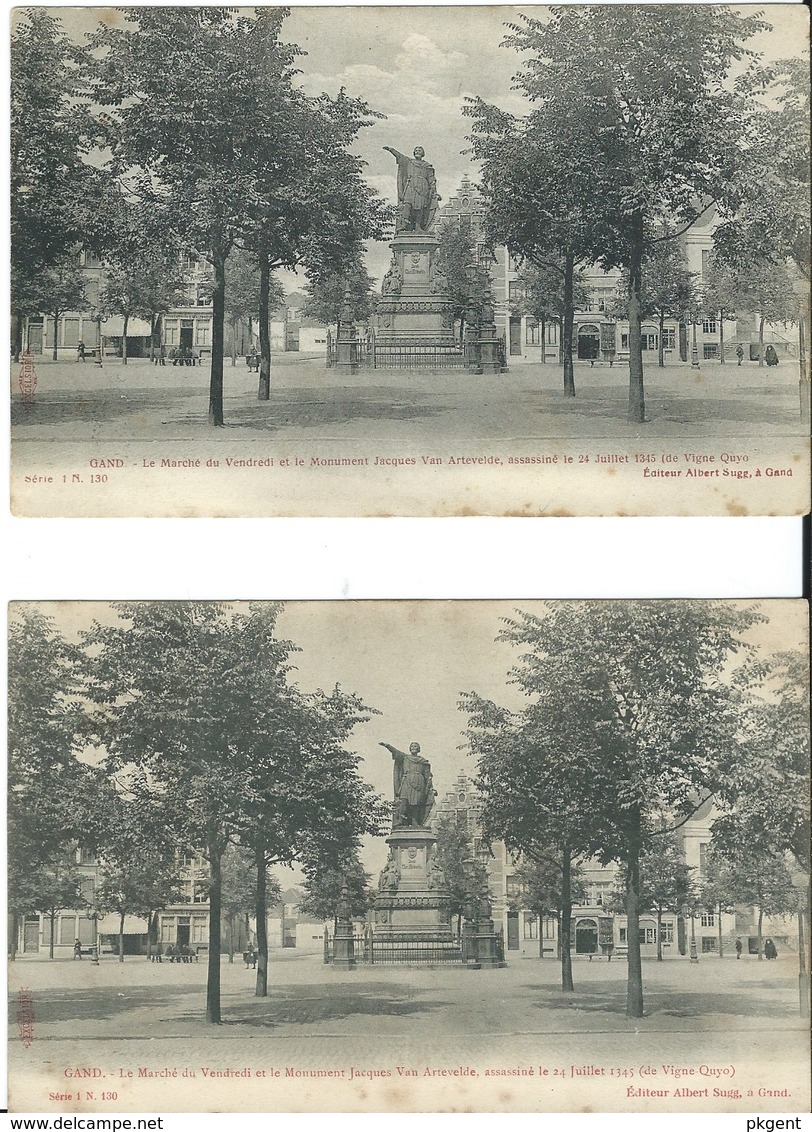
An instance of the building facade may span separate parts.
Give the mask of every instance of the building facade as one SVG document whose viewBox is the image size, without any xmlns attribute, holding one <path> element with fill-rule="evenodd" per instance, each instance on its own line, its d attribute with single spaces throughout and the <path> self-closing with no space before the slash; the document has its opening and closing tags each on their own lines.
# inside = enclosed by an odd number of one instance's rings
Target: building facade
<svg viewBox="0 0 812 1132">
<path fill-rule="evenodd" d="M 482 841 L 479 820 L 482 805 L 470 777 L 460 773 L 453 786 L 437 803 L 434 815 L 459 814 L 465 817 L 474 853 L 486 866 L 493 903 L 493 921 L 504 930 L 506 958 L 556 958 L 559 954 L 559 925 L 555 916 L 542 916 L 522 906 L 521 884 L 518 874 L 519 862 L 500 841 L 487 848 Z M 690 956 L 692 939 L 699 955 L 718 955 L 721 946 L 723 956 L 735 954 L 735 940 L 744 930 L 743 942 L 752 917 L 752 909 L 741 909 L 736 913 L 722 912 L 721 921 L 717 910 L 696 909 L 693 916 L 687 911 L 662 913 L 660 925 L 655 914 L 643 913 L 638 926 L 642 957 L 657 958 L 659 941 L 664 959 Z M 586 899 L 574 906 L 571 924 L 572 955 L 589 959 L 593 957 L 625 956 L 628 948 L 627 917 L 617 909 L 615 894 L 622 884 L 615 865 L 603 866 L 595 858 L 581 864 L 581 879 Z M 685 863 L 694 869 L 694 878 L 703 879 L 711 837 L 712 808 L 708 802 L 680 830 Z M 781 933 L 773 932 L 773 937 L 791 945 L 791 925 Z"/>
</svg>

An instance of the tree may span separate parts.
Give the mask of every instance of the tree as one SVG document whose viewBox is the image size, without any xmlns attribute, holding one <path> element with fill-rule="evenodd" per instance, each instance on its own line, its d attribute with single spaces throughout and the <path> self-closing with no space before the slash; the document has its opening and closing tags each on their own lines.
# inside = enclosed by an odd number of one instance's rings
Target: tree
<svg viewBox="0 0 812 1132">
<path fill-rule="evenodd" d="M 346 888 L 353 919 L 364 919 L 372 903 L 373 894 L 370 888 L 370 876 L 363 867 L 356 848 L 340 865 L 333 864 L 325 866 L 323 862 L 312 862 L 305 868 L 304 896 L 299 905 L 301 910 L 326 921 L 331 919 L 336 929 L 338 909 L 343 893 Z"/>
<path fill-rule="evenodd" d="M 11 297 L 16 361 L 22 347 L 22 327 L 25 314 L 51 313 L 50 301 L 43 305 L 48 279 L 42 273 L 53 271 L 58 277 L 61 266 L 66 273 L 92 222 L 93 187 L 100 174 L 82 161 L 87 149 L 88 110 L 79 90 L 86 52 L 64 35 L 59 18 L 48 8 L 26 8 L 15 14 L 11 45 L 10 138 L 11 248 Z"/>
<path fill-rule="evenodd" d="M 601 221 L 590 200 L 593 172 L 580 115 L 562 115 L 559 120 L 542 106 L 519 119 L 479 99 L 468 99 L 463 112 L 473 120 L 471 140 L 473 155 L 482 162 L 481 186 L 487 209 L 485 219 L 486 235 L 493 246 L 504 244 L 511 255 L 537 270 L 551 273 L 555 278 L 555 290 L 561 293 L 561 352 L 565 396 L 576 396 L 572 359 L 576 264 L 591 261 L 592 229 Z M 532 102 L 538 98 L 521 74 L 514 81 Z M 507 37 L 504 43 L 519 47 L 519 28 L 509 24 L 514 34 Z"/>
<path fill-rule="evenodd" d="M 522 267 L 517 276 L 521 297 L 517 308 L 519 312 L 534 319 L 540 327 L 541 361 L 545 363 L 546 323 L 554 319 L 562 333 L 565 319 L 570 316 L 564 301 L 564 265 L 551 260 L 538 266 L 529 263 Z M 571 302 L 573 309 L 586 309 L 589 302 L 589 292 L 583 274 L 577 270 L 573 277 Z M 563 349 L 563 332 L 559 338 L 561 356 Z"/>
<path fill-rule="evenodd" d="M 162 797 L 154 791 L 143 775 L 132 775 L 126 793 L 121 793 L 121 782 L 109 782 L 100 796 L 107 836 L 99 848 L 100 871 L 94 902 L 100 910 L 119 915 L 118 961 L 124 963 L 124 928 L 127 914 L 143 917 L 151 928 L 154 914 L 182 897 L 176 843 L 168 833 L 168 823 Z"/>
<path fill-rule="evenodd" d="M 239 917 L 244 917 L 246 940 L 248 935 L 248 920 L 254 904 L 256 889 L 256 876 L 252 854 L 233 844 L 228 844 L 222 860 L 221 870 L 222 878 L 222 908 L 228 932 L 228 945 L 229 963 L 233 963 L 235 947 L 234 935 L 235 921 Z"/>
<path fill-rule="evenodd" d="M 34 301 L 28 305 L 53 318 L 54 334 L 52 357 L 56 362 L 58 355 L 59 320 L 66 311 L 81 310 L 86 306 L 84 294 L 84 278 L 75 255 L 69 255 L 59 263 L 43 269 L 38 282 L 33 288 Z"/>
<path fill-rule="evenodd" d="M 80 877 L 72 860 L 67 852 L 62 856 L 55 856 L 48 864 L 44 865 L 32 879 L 29 898 L 31 909 L 45 914 L 49 921 L 49 959 L 54 959 L 55 929 L 56 914 L 62 909 L 79 907 L 85 904 L 81 894 Z"/>
<path fill-rule="evenodd" d="M 586 804 L 582 784 L 585 764 L 590 762 L 589 748 L 583 746 L 577 715 L 552 697 L 548 688 L 536 703 L 530 704 L 523 712 L 513 713 L 471 692 L 462 697 L 460 707 L 470 717 L 466 731 L 470 751 L 478 758 L 476 784 L 483 798 L 482 827 L 486 838 L 503 840 L 509 851 L 521 856 L 539 869 L 553 868 L 560 876 L 560 947 L 562 992 L 574 991 L 571 955 L 571 934 L 574 864 L 590 850 L 593 831 L 601 827 L 601 803 L 598 796 L 591 796 Z M 529 696 L 532 690 L 519 669 L 513 669 L 511 676 Z M 513 640 L 508 629 L 498 639 Z"/>
<path fill-rule="evenodd" d="M 12 606 L 9 627 L 8 662 L 8 872 L 12 957 L 15 951 L 20 917 L 26 913 L 64 905 L 64 879 L 72 886 L 73 877 L 67 865 L 71 848 L 80 840 L 97 835 L 97 816 L 94 805 L 98 779 L 95 770 L 77 759 L 82 687 L 78 651 L 55 630 L 50 619 L 23 603 Z"/>
<path fill-rule="evenodd" d="M 740 635 L 760 618 L 755 611 L 721 603 L 645 602 L 570 602 L 547 606 L 543 615 L 521 613 L 499 636 L 521 650 L 520 661 L 510 675 L 532 703 L 518 719 L 470 695 L 464 703 L 477 709 L 473 737 L 480 751 L 480 787 L 505 830 L 524 853 L 553 828 L 556 842 L 619 864 L 624 872 L 628 942 L 627 1015 L 640 1018 L 643 1012 L 642 972 L 638 932 L 641 903 L 640 860 L 670 831 L 657 820 L 664 811 L 675 814 L 671 830 L 684 823 L 715 791 L 737 741 L 740 693 L 728 671 L 745 645 Z"/>
<path fill-rule="evenodd" d="M 674 832 L 669 830 L 669 826 L 673 826 L 673 820 L 662 818 L 659 823 L 663 833 L 640 858 L 640 880 L 639 903 L 640 910 L 655 913 L 657 922 L 657 960 L 662 962 L 662 917 L 664 912 L 678 913 L 688 901 L 692 888 L 692 868 L 685 863 L 682 847 Z"/>
<path fill-rule="evenodd" d="M 342 270 L 309 280 L 305 287 L 307 297 L 301 313 L 325 325 L 341 326 L 343 312 L 348 308 L 353 322 L 368 323 L 373 310 L 373 282 L 362 262 L 359 255 L 353 263 Z"/>
<path fill-rule="evenodd" d="M 734 846 L 720 840 L 715 844 L 714 849 L 719 866 L 724 867 L 724 874 L 728 887 L 728 899 L 732 902 L 758 907 L 757 929 L 758 945 L 758 958 L 763 960 L 763 915 L 780 915 L 794 911 L 797 906 L 797 895 L 792 885 L 792 878 L 783 854 L 773 852 L 765 854 L 760 846 L 741 844 Z"/>
<path fill-rule="evenodd" d="M 471 229 L 470 220 L 461 216 L 458 222 L 447 220 L 441 221 L 437 228 L 438 246 L 436 256 L 436 268 L 443 281 L 441 289 L 444 297 L 451 301 L 453 318 L 460 323 L 460 338 L 464 338 L 465 320 L 471 299 L 471 289 L 467 269 L 476 259 L 475 241 Z"/>
<path fill-rule="evenodd" d="M 695 302 L 695 274 L 687 270 L 682 248 L 668 227 L 663 226 L 643 261 L 639 298 L 641 320 L 654 317 L 658 318 L 658 366 L 664 367 L 664 348 L 663 344 L 665 319 L 669 317 L 683 320 Z M 620 293 L 614 310 L 619 317 L 628 317 L 629 274 L 626 270 L 621 277 Z M 723 336 L 720 340 L 723 358 Z"/>
<path fill-rule="evenodd" d="M 240 323 L 247 320 L 250 328 L 251 324 L 258 316 L 259 307 L 260 279 L 259 267 L 254 257 L 240 248 L 234 248 L 228 258 L 226 268 L 226 286 L 225 307 L 226 317 L 231 330 L 231 352 L 232 366 L 236 365 L 237 349 L 237 330 Z M 276 285 L 276 295 L 273 301 L 272 310 L 280 305 L 284 297 L 283 287 L 275 281 Z"/>
<path fill-rule="evenodd" d="M 682 8 L 666 15 L 659 8 L 643 11 L 611 6 L 554 8 L 547 19 L 522 17 L 505 42 L 528 56 L 514 83 L 535 106 L 518 131 L 510 118 L 483 106 L 474 106 L 476 156 L 486 159 L 486 185 L 489 178 L 504 179 L 496 168 L 501 155 L 515 192 L 515 207 L 506 193 L 506 208 L 519 212 L 519 228 L 507 225 L 514 247 L 547 247 L 553 238 L 565 255 L 626 269 L 630 351 L 629 420 L 645 421 L 641 334 L 643 263 L 660 238 L 659 228 L 667 222 L 675 240 L 718 200 L 727 199 L 742 164 L 743 145 L 755 92 L 766 82 L 743 43 L 767 26 L 757 17 L 741 17 L 730 8 Z M 544 204 L 539 217 L 521 220 L 529 199 Z M 507 140 L 496 149 L 481 151 L 476 136 Z M 558 211 L 573 202 L 575 225 Z M 565 364 L 569 338 L 565 319 Z"/>
<path fill-rule="evenodd" d="M 711 317 L 718 318 L 720 341 L 720 361 L 725 364 L 724 337 L 724 322 L 727 318 L 735 317 L 742 300 L 742 294 L 739 282 L 738 272 L 722 261 L 717 253 L 712 253 L 709 259 L 708 270 L 703 283 L 702 294 L 702 304 L 705 311 Z"/>
<path fill-rule="evenodd" d="M 765 322 L 795 323 L 798 319 L 799 301 L 791 276 L 785 264 L 751 260 L 748 265 L 742 265 L 738 279 L 739 310 L 759 315 L 759 365 L 764 366 L 764 332 Z"/>
<path fill-rule="evenodd" d="M 546 856 L 539 855 L 538 861 L 521 861 L 515 875 L 517 890 L 511 898 L 510 903 L 517 910 L 528 908 L 541 918 L 554 918 L 557 925 L 557 945 L 561 959 L 562 915 L 565 903 L 564 880 L 561 857 L 553 845 Z M 568 899 L 570 905 L 584 903 L 587 895 L 583 882 L 581 867 L 573 863 L 570 874 L 570 888 Z M 543 934 L 539 932 L 539 959 L 544 957 Z"/>
<path fill-rule="evenodd" d="M 449 898 L 449 910 L 452 917 L 457 916 L 457 935 L 460 935 L 461 919 L 474 891 L 478 892 L 488 887 L 487 872 L 483 863 L 475 859 L 473 836 L 468 811 L 457 811 L 438 815 L 434 829 L 437 838 L 435 852 L 445 880 L 445 888 Z"/>
<path fill-rule="evenodd" d="M 719 855 L 712 845 L 707 860 L 705 874 L 694 887 L 695 900 L 691 904 L 698 903 L 703 908 L 713 911 L 718 917 L 718 939 L 717 954 L 720 959 L 724 957 L 723 925 L 722 918 L 724 913 L 733 911 L 735 902 L 734 889 L 734 880 L 726 863 Z"/>
</svg>

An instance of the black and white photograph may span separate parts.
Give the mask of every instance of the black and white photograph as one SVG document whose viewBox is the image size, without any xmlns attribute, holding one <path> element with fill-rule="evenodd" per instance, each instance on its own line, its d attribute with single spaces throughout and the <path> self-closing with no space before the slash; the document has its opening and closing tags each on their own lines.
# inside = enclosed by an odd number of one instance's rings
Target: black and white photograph
<svg viewBox="0 0 812 1132">
<path fill-rule="evenodd" d="M 478 1112 L 803 1113 L 809 1109 L 809 611 L 804 601 L 533 601 L 15 602 L 9 612 L 9 1079 L 11 1112 Z"/>
<path fill-rule="evenodd" d="M 11 497 L 19 516 L 86 517 L 801 515 L 809 509 L 809 14 L 804 5 L 589 5 L 358 7 L 23 7 L 11 17 Z"/>
</svg>

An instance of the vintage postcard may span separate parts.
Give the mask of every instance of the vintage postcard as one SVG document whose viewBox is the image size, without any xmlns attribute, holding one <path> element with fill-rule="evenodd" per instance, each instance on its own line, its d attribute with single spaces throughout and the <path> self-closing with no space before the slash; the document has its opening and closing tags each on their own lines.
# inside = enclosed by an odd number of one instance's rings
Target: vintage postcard
<svg viewBox="0 0 812 1132">
<path fill-rule="evenodd" d="M 558 1112 L 803 1113 L 809 1108 L 808 608 L 803 601 L 349 602 L 14 603 L 10 608 L 9 912 L 9 1075 L 11 1111 L 60 1112 Z"/>
<path fill-rule="evenodd" d="M 809 509 L 809 14 L 803 5 L 767 4 L 763 12 L 703 4 L 694 8 L 628 5 L 443 7 L 139 8 L 24 8 L 11 17 L 12 507 L 21 516 L 124 516 L 799 515 Z"/>
</svg>

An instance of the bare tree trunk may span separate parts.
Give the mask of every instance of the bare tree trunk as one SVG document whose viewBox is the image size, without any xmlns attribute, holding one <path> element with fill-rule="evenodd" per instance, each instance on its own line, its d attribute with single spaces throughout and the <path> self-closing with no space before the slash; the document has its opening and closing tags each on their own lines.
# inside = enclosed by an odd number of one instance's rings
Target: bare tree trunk
<svg viewBox="0 0 812 1132">
<path fill-rule="evenodd" d="M 130 315 L 125 313 L 123 323 L 122 350 L 122 356 L 123 364 L 126 365 L 128 360 L 127 353 L 127 333 Z"/>
<path fill-rule="evenodd" d="M 662 909 L 658 907 L 657 912 L 657 960 L 661 962 L 663 961 L 662 939 Z"/>
<path fill-rule="evenodd" d="M 209 423 L 216 427 L 224 426 L 223 405 L 223 349 L 225 308 L 226 262 L 227 249 L 219 247 L 213 250 L 212 259 L 215 277 L 212 295 L 212 344 L 210 384 Z M 212 1020 L 219 1021 L 219 983 L 218 981 L 217 1018 Z"/>
<path fill-rule="evenodd" d="M 627 1000 L 626 1013 L 628 1017 L 642 1018 L 644 1013 L 641 956 L 639 933 L 639 901 L 640 888 L 639 865 L 639 814 L 635 822 L 637 826 L 629 840 L 627 871 L 627 890 L 626 901 L 628 965 Z"/>
<path fill-rule="evenodd" d="M 270 278 L 271 274 L 269 257 L 264 254 L 259 256 L 260 274 L 259 319 L 260 357 L 260 368 L 258 394 L 258 400 L 270 400 L 271 375 L 270 312 Z"/>
<path fill-rule="evenodd" d="M 720 901 L 718 905 L 718 955 L 720 959 L 723 958 L 723 938 L 722 915 L 722 905 Z"/>
<path fill-rule="evenodd" d="M 50 918 L 49 950 L 49 959 L 54 959 L 55 928 L 55 923 L 56 909 L 51 909 L 49 914 Z"/>
<path fill-rule="evenodd" d="M 564 845 L 562 853 L 562 900 L 560 933 L 561 943 L 562 991 L 569 992 L 574 991 L 572 972 L 571 939 L 572 905 L 571 876 L 571 851 L 569 845 Z"/>
<path fill-rule="evenodd" d="M 237 320 L 233 318 L 230 322 L 231 330 L 231 361 L 232 367 L 236 367 L 237 349 Z"/>
<path fill-rule="evenodd" d="M 760 905 L 759 907 L 757 931 L 758 960 L 763 960 L 764 956 L 762 932 L 763 924 L 763 910 Z"/>
<path fill-rule="evenodd" d="M 759 359 L 758 363 L 761 368 L 764 364 L 764 331 L 765 319 L 762 314 L 759 321 Z"/>
<path fill-rule="evenodd" d="M 157 315 L 154 311 L 151 316 L 150 327 L 150 351 L 149 355 L 151 364 L 155 362 L 155 336 L 157 321 Z"/>
<path fill-rule="evenodd" d="M 725 350 L 724 325 L 725 311 L 720 309 L 719 316 L 719 340 L 720 360 L 721 364 L 725 364 Z"/>
<path fill-rule="evenodd" d="M 220 989 L 221 983 L 220 958 L 221 940 L 222 886 L 221 857 L 221 848 L 217 830 L 210 824 L 207 839 L 207 851 L 210 865 L 208 965 L 207 976 L 206 1022 L 218 1025 L 221 1021 Z M 220 347 L 220 374 L 222 379 L 222 341 Z"/>
<path fill-rule="evenodd" d="M 19 916 L 17 911 L 13 910 L 11 914 L 12 923 L 11 924 L 11 937 L 9 941 L 9 961 L 15 962 L 18 948 L 19 926 Z"/>
<path fill-rule="evenodd" d="M 119 953 L 118 958 L 120 963 L 124 963 L 124 934 L 125 912 L 120 912 L 119 935 L 119 942 L 118 949 Z"/>
<path fill-rule="evenodd" d="M 628 418 L 631 423 L 645 423 L 645 406 L 641 335 L 641 300 L 643 245 L 643 228 L 642 217 L 638 217 L 633 237 L 629 265 L 629 277 L 627 299 L 629 330 L 629 362 L 630 380 Z M 629 1016 L 642 1016 L 642 1006 L 639 1014 Z"/>
<path fill-rule="evenodd" d="M 572 354 L 574 311 L 574 256 L 569 253 L 565 256 L 563 310 L 563 362 L 564 392 L 565 396 L 575 397 L 575 389 Z"/>
<path fill-rule="evenodd" d="M 234 959 L 234 916 L 229 914 L 229 963 L 233 965 Z"/>
<path fill-rule="evenodd" d="M 540 359 L 542 365 L 546 363 L 546 319 L 544 315 L 542 315 L 540 322 L 541 356 Z"/>
<path fill-rule="evenodd" d="M 256 850 L 255 860 L 257 871 L 256 906 L 256 924 L 258 959 L 256 980 L 255 997 L 267 997 L 268 940 L 267 933 L 267 879 L 264 845 Z"/>
<path fill-rule="evenodd" d="M 661 309 L 659 313 L 659 325 L 658 348 L 658 368 L 664 368 L 664 351 L 663 338 L 664 330 L 665 312 Z"/>
</svg>

